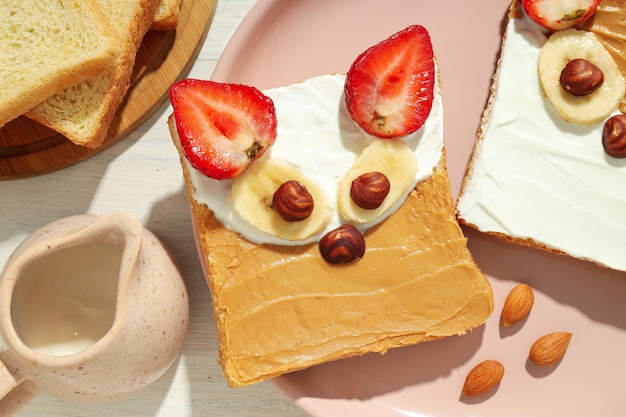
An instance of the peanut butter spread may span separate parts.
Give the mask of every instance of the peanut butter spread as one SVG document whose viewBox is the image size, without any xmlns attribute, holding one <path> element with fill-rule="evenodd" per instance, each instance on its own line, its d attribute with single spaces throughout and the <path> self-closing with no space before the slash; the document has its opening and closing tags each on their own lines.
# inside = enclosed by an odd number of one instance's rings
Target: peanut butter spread
<svg viewBox="0 0 626 417">
<path fill-rule="evenodd" d="M 390 348 L 422 342 L 463 333 L 483 323 L 494 309 L 491 287 L 474 262 L 466 246 L 466 240 L 454 217 L 444 157 L 432 176 L 418 185 L 401 208 L 382 223 L 366 233 L 367 250 L 362 259 L 345 265 L 330 265 L 321 258 L 316 244 L 297 246 L 258 245 L 250 242 L 221 225 L 206 206 L 192 203 L 212 295 L 220 342 L 220 360 L 229 384 L 233 386 L 244 385 L 327 361 L 370 352 L 384 352 Z"/>
<path fill-rule="evenodd" d="M 617 64 L 626 79 L 626 12 L 624 0 L 602 0 L 599 5 L 595 14 L 579 28 L 589 30 L 595 34 L 611 55 Z"/>
</svg>

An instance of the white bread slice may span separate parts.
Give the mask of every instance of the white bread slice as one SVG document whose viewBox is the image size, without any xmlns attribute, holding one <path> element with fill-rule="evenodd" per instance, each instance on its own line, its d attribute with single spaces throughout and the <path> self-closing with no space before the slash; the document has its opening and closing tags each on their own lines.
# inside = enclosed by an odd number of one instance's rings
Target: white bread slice
<svg viewBox="0 0 626 417">
<path fill-rule="evenodd" d="M 153 19 L 159 0 L 97 0 L 105 14 L 118 33 L 121 50 L 113 66 L 99 74 L 81 83 L 61 91 L 26 113 L 26 116 L 60 133 L 78 145 L 93 148 L 99 147 L 105 138 L 113 118 L 128 89 L 137 51 L 145 34 Z"/>
<path fill-rule="evenodd" d="M 87 0 L 79 2 L 71 0 L 60 0 L 52 2 L 43 2 L 39 0 L 3 0 L 0 4 L 0 96 L 0 127 L 28 110 L 56 92 L 79 82 L 101 71 L 113 62 L 117 49 L 116 33 L 94 0 Z"/>
<path fill-rule="evenodd" d="M 493 310 L 493 295 L 489 282 L 475 263 L 466 245 L 467 241 L 455 219 L 443 145 L 432 169 L 424 168 L 430 175 L 418 183 L 398 209 L 381 223 L 365 232 L 366 252 L 362 259 L 349 264 L 331 265 L 321 258 L 317 242 L 291 246 L 268 243 L 255 243 L 221 223 L 201 195 L 213 192 L 189 164 L 181 145 L 174 117 L 170 116 L 168 123 L 173 142 L 179 154 L 206 280 L 211 291 L 213 310 L 218 332 L 220 363 L 229 386 L 243 386 L 321 363 L 371 352 L 385 352 L 389 349 L 465 333 L 483 323 Z M 283 95 L 276 103 L 279 131 L 282 122 L 280 109 L 293 106 L 303 113 L 314 114 L 312 123 L 347 125 L 345 107 L 336 92 L 320 89 L 311 94 L 336 97 L 320 107 L 300 95 Z M 430 121 L 438 126 L 443 126 L 443 111 L 435 111 Z M 280 132 L 277 143 L 302 139 L 288 133 L 282 137 Z M 309 130 L 311 123 L 295 123 L 299 129 Z M 420 140 L 434 140 L 427 133 Z M 305 144 L 301 143 L 305 155 L 309 149 Z M 334 110 L 318 111 L 322 107 Z"/>
<path fill-rule="evenodd" d="M 164 31 L 168 31 L 176 28 L 178 21 L 182 0 L 160 0 L 159 4 L 152 23 L 149 30 Z"/>
<path fill-rule="evenodd" d="M 600 266 L 626 272 L 626 258 L 623 253 L 623 240 L 626 230 L 623 213 L 626 208 L 623 189 L 626 182 L 626 164 L 605 154 L 601 141 L 604 122 L 589 126 L 582 126 L 563 121 L 553 110 L 540 88 L 537 67 L 539 52 L 550 34 L 534 23 L 525 13 L 519 0 L 513 0 L 504 24 L 501 48 L 488 98 L 479 127 L 475 144 L 457 202 L 457 220 L 462 224 L 512 243 L 595 263 Z M 578 28 L 592 31 L 602 43 L 611 52 L 610 43 L 626 42 L 626 24 L 624 20 L 625 2 L 621 0 L 602 0 L 594 17 Z M 607 36 L 601 36 L 605 28 L 611 29 Z"/>
<path fill-rule="evenodd" d="M 455 220 L 444 155 L 431 177 L 419 183 L 403 205 L 383 223 L 366 234 L 369 255 L 346 268 L 333 267 L 322 261 L 316 244 L 291 247 L 252 243 L 222 225 L 208 207 L 195 199 L 195 188 L 171 116 L 169 122 L 173 141 L 179 153 L 207 282 L 211 292 L 218 333 L 220 364 L 228 384 L 233 387 L 249 385 L 283 374 L 322 363 L 372 352 L 385 352 L 392 348 L 426 342 L 457 334 L 463 334 L 484 322 L 493 310 L 492 290 L 489 283 L 473 260 L 466 246 L 466 239 Z M 373 254 L 391 249 L 386 262 L 379 264 Z M 287 273 L 282 267 L 296 263 L 302 265 L 297 273 Z M 253 312 L 257 309 L 271 312 L 264 317 Z M 338 286 L 327 282 L 344 283 Z M 430 281 L 428 288 L 422 284 Z"/>
</svg>

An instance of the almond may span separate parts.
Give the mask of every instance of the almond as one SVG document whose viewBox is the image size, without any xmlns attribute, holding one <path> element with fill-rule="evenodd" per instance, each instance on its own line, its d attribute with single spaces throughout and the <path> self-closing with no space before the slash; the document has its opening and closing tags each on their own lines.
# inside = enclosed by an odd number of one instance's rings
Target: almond
<svg viewBox="0 0 626 417">
<path fill-rule="evenodd" d="M 501 317 L 503 326 L 507 327 L 524 319 L 530 312 L 534 303 L 534 294 L 532 288 L 526 284 L 519 284 L 510 291 L 505 300 Z"/>
<path fill-rule="evenodd" d="M 476 365 L 468 374 L 462 389 L 462 395 L 471 396 L 483 394 L 496 386 L 501 380 L 504 374 L 504 366 L 499 362 L 495 360 L 486 360 Z"/>
<path fill-rule="evenodd" d="M 563 357 L 569 345 L 572 333 L 566 332 L 555 332 L 543 336 L 536 340 L 532 346 L 529 353 L 529 359 L 536 364 L 540 366 L 547 366 L 555 363 Z"/>
</svg>

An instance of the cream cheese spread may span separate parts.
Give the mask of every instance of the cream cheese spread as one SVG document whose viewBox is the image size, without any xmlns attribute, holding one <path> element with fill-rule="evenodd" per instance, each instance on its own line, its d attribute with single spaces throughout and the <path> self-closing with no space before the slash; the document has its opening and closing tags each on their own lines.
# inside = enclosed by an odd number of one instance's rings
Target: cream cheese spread
<svg viewBox="0 0 626 417">
<path fill-rule="evenodd" d="M 363 132 L 354 122 L 346 110 L 343 94 L 345 75 L 322 75 L 296 84 L 263 91 L 275 102 L 278 134 L 274 146 L 262 157 L 286 161 L 295 166 L 325 190 L 334 214 L 329 224 L 321 233 L 306 240 L 292 241 L 279 238 L 259 230 L 239 217 L 234 208 L 230 196 L 233 183 L 236 179 L 219 181 L 207 177 L 188 165 L 191 180 L 195 188 L 194 199 L 207 205 L 223 225 L 255 243 L 269 243 L 283 245 L 300 245 L 316 241 L 325 233 L 344 223 L 338 214 L 336 197 L 338 184 L 363 149 L 374 137 Z M 418 169 L 412 185 L 391 209 L 375 220 L 359 227 L 363 231 L 381 222 L 403 204 L 408 194 L 418 182 L 430 177 L 442 156 L 443 144 L 443 109 L 440 89 L 436 87 L 432 108 L 429 117 L 419 130 L 403 139 L 414 152 L 418 162 Z"/>
<path fill-rule="evenodd" d="M 550 249 L 560 251 L 577 258 L 589 260 L 616 270 L 626 270 L 626 257 L 623 252 L 626 232 L 626 160 L 612 158 L 604 152 L 602 144 L 603 122 L 589 126 L 570 124 L 560 119 L 540 90 L 537 65 L 540 49 L 547 39 L 544 30 L 526 17 L 510 20 L 507 27 L 498 69 L 495 78 L 495 96 L 491 105 L 491 111 L 482 127 L 484 136 L 478 143 L 470 174 L 467 179 L 457 205 L 459 219 L 483 231 L 507 235 L 515 239 L 529 239 Z"/>
</svg>

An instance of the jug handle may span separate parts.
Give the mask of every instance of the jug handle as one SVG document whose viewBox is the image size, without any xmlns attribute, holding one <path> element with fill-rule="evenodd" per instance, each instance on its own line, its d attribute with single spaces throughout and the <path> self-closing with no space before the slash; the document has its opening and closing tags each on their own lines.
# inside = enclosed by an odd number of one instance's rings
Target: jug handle
<svg viewBox="0 0 626 417">
<path fill-rule="evenodd" d="M 34 382 L 19 376 L 15 375 L 0 361 L 0 417 L 10 417 L 29 402 L 33 398 L 38 394 L 38 388 Z"/>
</svg>

